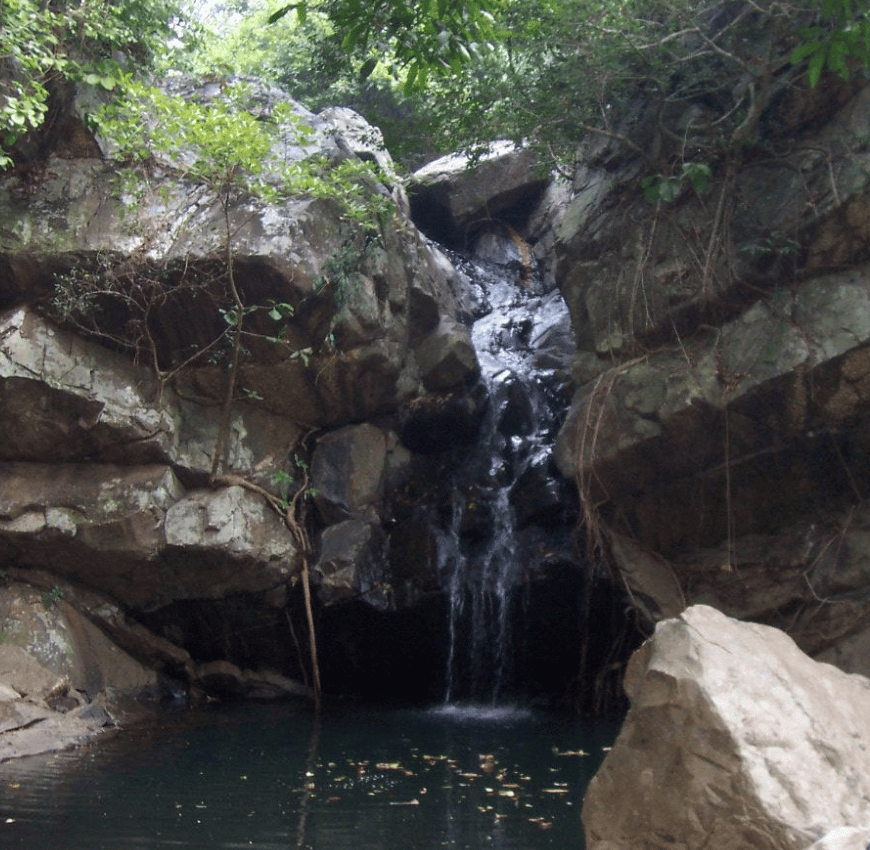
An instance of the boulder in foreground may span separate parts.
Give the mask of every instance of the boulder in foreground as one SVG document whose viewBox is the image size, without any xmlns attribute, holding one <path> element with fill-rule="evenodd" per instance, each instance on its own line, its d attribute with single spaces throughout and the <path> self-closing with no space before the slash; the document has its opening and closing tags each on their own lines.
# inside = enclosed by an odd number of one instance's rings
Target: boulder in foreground
<svg viewBox="0 0 870 850">
<path fill-rule="evenodd" d="M 785 633 L 770 627 L 736 621 L 710 607 L 698 605 L 658 624 L 654 635 L 631 657 L 624 684 L 632 705 L 616 743 L 588 789 L 582 812 L 588 850 L 702 850 L 806 850 L 812 846 L 862 850 L 870 839 L 870 680 L 814 661 L 802 653 Z"/>
</svg>

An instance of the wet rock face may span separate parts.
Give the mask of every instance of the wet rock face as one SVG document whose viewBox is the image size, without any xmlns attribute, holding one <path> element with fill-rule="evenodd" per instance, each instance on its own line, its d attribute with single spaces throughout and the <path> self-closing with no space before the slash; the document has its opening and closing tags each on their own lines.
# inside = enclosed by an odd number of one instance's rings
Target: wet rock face
<svg viewBox="0 0 870 850">
<path fill-rule="evenodd" d="M 709 607 L 695 606 L 658 625 L 654 636 L 631 658 L 625 684 L 632 705 L 619 736 L 587 792 L 582 813 L 589 850 L 639 850 L 656 843 L 693 848 L 712 846 L 750 850 L 803 850 L 809 846 L 862 847 L 870 837 L 866 824 L 870 813 L 870 763 L 868 757 L 870 681 L 807 658 L 784 633 L 768 627 L 734 621 Z"/>
</svg>

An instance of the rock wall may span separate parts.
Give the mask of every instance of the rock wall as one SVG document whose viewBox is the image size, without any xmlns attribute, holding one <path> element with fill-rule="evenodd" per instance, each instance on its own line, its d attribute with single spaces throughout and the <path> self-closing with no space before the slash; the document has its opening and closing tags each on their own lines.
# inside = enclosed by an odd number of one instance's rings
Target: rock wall
<svg viewBox="0 0 870 850">
<path fill-rule="evenodd" d="M 862 528 L 870 487 L 867 462 L 870 268 L 866 261 L 869 88 L 860 79 L 849 83 L 825 82 L 826 100 L 800 88 L 767 109 L 758 146 L 713 166 L 712 190 L 699 196 L 686 180 L 673 203 L 645 201 L 639 181 L 651 166 L 611 137 L 586 140 L 570 201 L 555 223 L 555 274 L 570 309 L 578 348 L 573 370 L 577 388 L 554 452 L 561 471 L 576 480 L 590 537 L 620 573 L 648 626 L 694 602 L 713 604 L 725 612 L 782 627 L 810 654 L 833 651 L 845 669 L 868 672 L 866 657 L 834 649 L 847 641 L 860 641 L 870 623 Z"/>
<path fill-rule="evenodd" d="M 300 195 L 270 202 L 240 196 L 229 209 L 234 281 L 246 308 L 245 337 L 231 406 L 224 412 L 231 355 L 226 314 L 232 306 L 226 267 L 226 227 L 219 204 L 202 186 L 184 179 L 183 164 L 156 155 L 137 176 L 120 170 L 111 145 L 101 138 L 0 177 L 0 554 L 2 575 L 61 598 L 130 655 L 159 675 L 158 695 L 267 696 L 309 694 L 309 636 L 301 578 L 303 562 L 310 568 L 316 629 L 327 690 L 434 699 L 443 697 L 449 620 L 444 601 L 444 527 L 460 499 L 472 504 L 455 544 L 474 549 L 490 531 L 492 501 L 524 435 L 544 431 L 515 375 L 503 374 L 497 400 L 484 385 L 468 326 L 492 310 L 487 294 L 417 229 L 376 131 L 346 109 L 316 115 L 288 104 L 315 131 L 302 147 L 282 130 L 274 156 L 299 161 L 315 154 L 334 164 L 349 158 L 379 161 L 389 185 L 371 180 L 372 195 L 394 197 L 396 212 L 364 227 L 352 223 L 337 201 Z M 548 636 L 578 649 L 557 658 L 545 647 L 518 646 L 516 663 L 538 694 L 561 696 L 578 673 L 582 629 L 590 612 L 613 607 L 609 592 L 584 598 L 590 573 L 570 541 L 577 507 L 548 454 L 537 449 L 506 503 L 522 529 L 522 576 L 535 583 L 509 613 L 520 629 L 545 623 Z M 439 216 L 454 233 L 474 230 L 480 258 L 511 275 L 540 318 L 495 330 L 513 345 L 534 351 L 551 395 L 561 399 L 574 344 L 552 277 L 541 287 L 522 223 L 545 188 L 528 154 L 497 149 L 493 161 L 476 174 L 453 173 L 436 179 L 443 201 L 461 189 L 465 206 L 449 202 Z M 454 493 L 451 483 L 487 416 L 501 422 L 502 472 Z M 219 86 L 171 82 L 172 91 L 204 102 L 221 95 Z M 285 97 L 279 92 L 257 88 L 256 108 L 263 118 Z M 503 212 L 505 222 L 482 231 L 482 208 Z M 280 514 L 291 506 L 298 524 L 294 535 Z M 610 652 L 604 642 L 586 658 Z M 128 682 L 106 686 L 134 692 Z"/>
<path fill-rule="evenodd" d="M 409 222 L 401 186 L 371 183 L 371 193 L 395 196 L 396 207 L 377 232 L 349 224 L 339 203 L 303 195 L 270 202 L 240 196 L 229 211 L 235 283 L 249 312 L 234 396 L 221 432 L 230 358 L 224 313 L 232 307 L 226 271 L 226 231 L 217 199 L 184 177 L 178 163 L 155 157 L 137 179 L 122 181 L 109 144 L 94 138 L 91 158 L 71 158 L 68 150 L 0 177 L 0 566 L 5 576 L 60 594 L 134 657 L 192 692 L 293 691 L 285 677 L 306 678 L 307 635 L 299 580 L 303 551 L 274 508 L 304 485 L 305 517 L 318 608 L 359 598 L 384 611 L 396 608 L 385 549 L 393 495 L 409 475 L 411 454 L 399 438 L 410 420 L 417 434 L 443 425 L 436 404 L 462 406 L 479 369 L 466 329 L 455 320 L 464 307 L 456 270 Z M 391 174 L 389 156 L 377 145 L 377 133 L 350 110 L 329 110 L 316 117 L 290 102 L 291 109 L 314 130 L 302 148 L 282 137 L 275 152 L 281 160 L 375 158 Z M 204 101 L 221 96 L 218 86 L 172 83 L 180 95 Z M 262 89 L 255 101 L 264 116 L 286 96 Z"/>
</svg>

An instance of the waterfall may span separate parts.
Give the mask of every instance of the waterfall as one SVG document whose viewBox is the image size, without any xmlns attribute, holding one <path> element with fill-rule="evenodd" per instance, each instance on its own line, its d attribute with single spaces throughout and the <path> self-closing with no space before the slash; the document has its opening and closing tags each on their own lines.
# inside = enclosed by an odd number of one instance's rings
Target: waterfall
<svg viewBox="0 0 870 850">
<path fill-rule="evenodd" d="M 540 283 L 528 278 L 528 270 L 494 263 L 453 257 L 476 297 L 472 335 L 489 401 L 476 446 L 469 448 L 452 474 L 450 498 L 437 534 L 439 576 L 449 603 L 449 646 L 446 676 L 446 701 L 496 704 L 513 696 L 513 666 L 520 587 L 528 577 L 528 566 L 524 561 L 515 504 L 522 495 L 522 478 L 534 464 L 547 465 L 558 412 L 564 409 L 565 399 L 559 396 L 556 364 L 546 358 L 554 333 L 563 333 L 569 325 L 566 308 L 558 292 L 542 293 Z"/>
</svg>

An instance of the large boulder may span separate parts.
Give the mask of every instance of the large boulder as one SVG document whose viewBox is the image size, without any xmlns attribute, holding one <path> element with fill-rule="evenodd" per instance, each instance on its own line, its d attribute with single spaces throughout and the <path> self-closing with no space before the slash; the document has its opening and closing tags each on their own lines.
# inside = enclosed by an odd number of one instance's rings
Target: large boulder
<svg viewBox="0 0 870 850">
<path fill-rule="evenodd" d="M 141 699 L 150 700 L 158 694 L 158 677 L 155 671 L 117 646 L 109 637 L 74 606 L 59 583 L 40 591 L 31 586 L 12 581 L 6 574 L 0 593 L 0 760 L 56 751 L 83 743 L 117 721 L 142 714 Z"/>
<path fill-rule="evenodd" d="M 471 380 L 478 374 L 480 369 L 476 353 L 467 329 L 456 321 L 443 321 L 420 343 L 415 352 L 420 374 L 426 389 L 434 393 L 453 389 Z"/>
<path fill-rule="evenodd" d="M 659 622 L 654 635 L 631 657 L 624 684 L 632 706 L 615 744 L 588 788 L 582 812 L 589 850 L 647 850 L 653 847 L 677 847 L 690 850 L 713 847 L 734 850 L 804 850 L 825 838 L 819 847 L 863 847 L 870 837 L 870 680 L 810 660 L 784 632 L 765 626 L 736 621 L 709 607 L 696 605 L 675 618 Z"/>
<path fill-rule="evenodd" d="M 186 493 L 170 469 L 163 466 L 127 467 L 98 464 L 65 464 L 7 463 L 0 465 L 0 553 L 9 566 L 51 569 L 54 573 L 102 591 L 128 605 L 146 609 L 178 599 L 213 598 L 246 590 L 263 590 L 285 582 L 296 570 L 295 551 L 290 534 L 260 496 L 238 486 Z"/>
<path fill-rule="evenodd" d="M 438 238 L 460 238 L 475 228 L 507 215 L 518 205 L 529 207 L 529 199 L 541 196 L 550 179 L 537 173 L 537 155 L 529 149 L 517 147 L 510 141 L 494 142 L 476 159 L 463 154 L 444 156 L 429 163 L 413 173 L 409 188 L 415 218 L 423 228 Z"/>
<path fill-rule="evenodd" d="M 387 459 L 387 435 L 371 423 L 346 427 L 330 432 L 319 441 L 312 460 L 311 478 L 315 501 L 321 516 L 327 524 L 365 515 L 376 517 L 384 495 L 383 490 Z"/>
<path fill-rule="evenodd" d="M 326 605 L 342 601 L 363 600 L 374 607 L 383 610 L 391 606 L 390 589 L 384 579 L 385 552 L 386 538 L 380 527 L 360 519 L 352 519 L 327 527 L 321 536 L 319 557 L 314 567 L 315 579 L 318 583 L 320 597 Z"/>
</svg>

